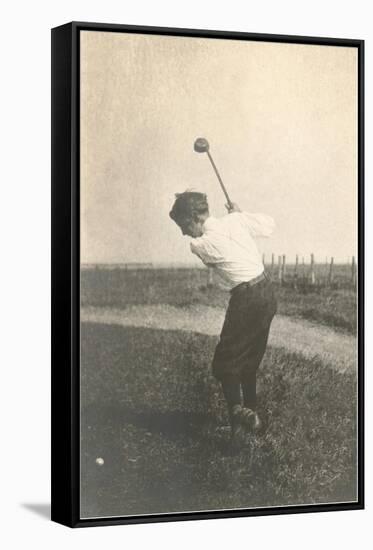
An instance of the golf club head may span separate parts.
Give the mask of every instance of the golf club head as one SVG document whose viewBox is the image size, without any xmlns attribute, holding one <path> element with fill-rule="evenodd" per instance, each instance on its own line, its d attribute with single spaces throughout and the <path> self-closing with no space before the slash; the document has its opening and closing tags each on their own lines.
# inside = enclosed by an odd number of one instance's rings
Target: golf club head
<svg viewBox="0 0 373 550">
<path fill-rule="evenodd" d="M 194 150 L 199 153 L 203 153 L 208 151 L 209 149 L 209 145 L 208 141 L 204 138 L 197 138 L 194 144 Z"/>
</svg>

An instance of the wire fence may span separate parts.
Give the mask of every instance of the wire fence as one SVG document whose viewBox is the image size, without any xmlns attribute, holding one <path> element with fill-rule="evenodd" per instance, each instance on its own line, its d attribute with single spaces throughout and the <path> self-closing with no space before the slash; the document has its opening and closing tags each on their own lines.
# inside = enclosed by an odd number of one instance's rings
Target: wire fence
<svg viewBox="0 0 373 550">
<path fill-rule="evenodd" d="M 262 259 L 266 269 L 270 274 L 273 281 L 281 285 L 286 284 L 294 286 L 300 285 L 340 287 L 343 286 L 356 287 L 357 277 L 357 263 L 354 255 L 347 264 L 336 264 L 333 257 L 327 258 L 322 262 L 316 262 L 315 254 L 311 253 L 309 258 L 296 254 L 294 263 L 287 263 L 286 255 L 278 255 L 276 260 L 275 254 L 272 254 L 269 262 L 267 262 L 264 253 Z"/>
<path fill-rule="evenodd" d="M 301 288 L 321 288 L 323 287 L 356 289 L 357 279 L 357 265 L 355 255 L 350 260 L 344 264 L 336 264 L 334 257 L 327 258 L 322 262 L 316 262 L 315 254 L 311 253 L 309 257 L 301 256 L 298 253 L 290 264 L 287 260 L 286 254 L 276 255 L 274 253 L 268 258 L 263 254 L 262 259 L 266 272 L 270 275 L 273 282 L 280 286 L 293 287 L 294 289 Z M 215 284 L 214 268 L 208 268 L 207 285 L 211 286 Z"/>
</svg>

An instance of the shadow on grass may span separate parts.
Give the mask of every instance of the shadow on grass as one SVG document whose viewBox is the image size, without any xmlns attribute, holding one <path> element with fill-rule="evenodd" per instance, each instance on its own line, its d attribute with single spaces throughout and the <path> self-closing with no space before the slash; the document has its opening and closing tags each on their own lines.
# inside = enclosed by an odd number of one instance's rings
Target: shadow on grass
<svg viewBox="0 0 373 550">
<path fill-rule="evenodd" d="M 201 428 L 211 423 L 211 418 L 201 413 L 196 413 L 183 411 L 173 410 L 163 412 L 159 411 L 137 411 L 125 406 L 113 406 L 92 404 L 84 410 L 84 416 L 86 423 L 90 425 L 119 423 L 120 425 L 129 424 L 141 429 L 154 433 L 162 434 L 167 437 L 174 438 L 192 436 L 201 432 Z"/>
</svg>

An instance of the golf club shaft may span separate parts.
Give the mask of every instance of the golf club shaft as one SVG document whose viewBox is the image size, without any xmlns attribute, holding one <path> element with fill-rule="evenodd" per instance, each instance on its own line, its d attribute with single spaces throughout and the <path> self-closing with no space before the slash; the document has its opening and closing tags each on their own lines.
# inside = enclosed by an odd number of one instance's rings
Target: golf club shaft
<svg viewBox="0 0 373 550">
<path fill-rule="evenodd" d="M 232 201 L 230 199 L 226 189 L 221 178 L 216 166 L 209 151 L 206 151 L 209 159 L 211 163 L 216 175 L 218 179 L 225 196 L 229 207 L 232 207 L 233 205 Z"/>
</svg>

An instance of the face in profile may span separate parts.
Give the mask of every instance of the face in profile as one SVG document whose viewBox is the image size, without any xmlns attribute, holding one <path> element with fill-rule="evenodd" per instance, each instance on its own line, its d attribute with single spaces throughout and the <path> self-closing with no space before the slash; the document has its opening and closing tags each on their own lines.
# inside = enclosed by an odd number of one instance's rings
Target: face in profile
<svg viewBox="0 0 373 550">
<path fill-rule="evenodd" d="M 203 222 L 201 221 L 190 220 L 190 221 L 182 223 L 179 223 L 179 225 L 183 235 L 185 235 L 189 236 L 193 238 L 197 238 L 203 235 Z"/>
</svg>

